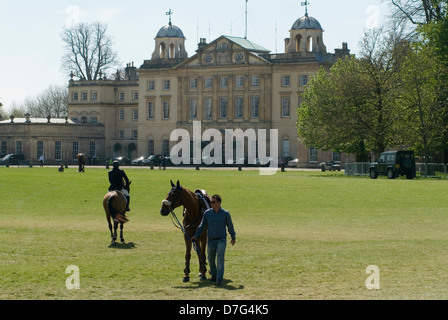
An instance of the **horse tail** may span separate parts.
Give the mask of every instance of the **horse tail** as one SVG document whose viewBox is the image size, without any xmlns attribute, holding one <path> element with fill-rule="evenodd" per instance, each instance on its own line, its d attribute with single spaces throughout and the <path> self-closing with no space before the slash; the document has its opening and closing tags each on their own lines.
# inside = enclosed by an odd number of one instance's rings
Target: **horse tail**
<svg viewBox="0 0 448 320">
<path fill-rule="evenodd" d="M 119 223 L 124 223 L 128 222 L 128 218 L 126 216 L 124 212 L 123 213 L 116 209 L 113 204 L 114 204 L 114 199 L 117 199 L 118 201 L 118 197 L 117 193 L 112 193 L 107 200 L 107 205 L 110 215 L 114 221 L 121 222 Z"/>
</svg>

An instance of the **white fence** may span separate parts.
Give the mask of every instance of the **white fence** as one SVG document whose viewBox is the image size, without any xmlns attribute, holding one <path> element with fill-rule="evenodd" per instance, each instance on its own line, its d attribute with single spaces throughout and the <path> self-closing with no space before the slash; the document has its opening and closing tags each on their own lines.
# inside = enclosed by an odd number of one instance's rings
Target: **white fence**
<svg viewBox="0 0 448 320">
<path fill-rule="evenodd" d="M 438 163 L 427 163 L 429 164 L 421 163 L 416 163 L 416 175 L 423 177 L 437 177 L 447 179 L 448 164 Z M 345 163 L 345 175 L 369 175 L 370 163 L 366 162 L 357 162 L 353 163 Z"/>
</svg>

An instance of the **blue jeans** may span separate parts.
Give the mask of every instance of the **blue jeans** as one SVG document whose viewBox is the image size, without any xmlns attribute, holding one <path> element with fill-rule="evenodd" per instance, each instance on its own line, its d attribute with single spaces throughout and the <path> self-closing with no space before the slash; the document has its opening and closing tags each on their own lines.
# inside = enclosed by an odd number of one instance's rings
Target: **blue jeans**
<svg viewBox="0 0 448 320">
<path fill-rule="evenodd" d="M 217 281 L 220 282 L 223 280 L 224 270 L 224 262 L 226 246 L 227 243 L 225 238 L 217 240 L 208 240 L 207 245 L 207 251 L 210 273 L 212 276 L 216 276 Z"/>
</svg>

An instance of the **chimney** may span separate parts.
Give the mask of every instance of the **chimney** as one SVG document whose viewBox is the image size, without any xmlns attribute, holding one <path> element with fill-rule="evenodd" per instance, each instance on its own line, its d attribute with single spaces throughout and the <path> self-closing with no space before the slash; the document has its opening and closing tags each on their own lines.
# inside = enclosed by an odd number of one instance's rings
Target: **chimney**
<svg viewBox="0 0 448 320">
<path fill-rule="evenodd" d="M 198 50 L 202 50 L 205 46 L 207 46 L 206 38 L 200 38 L 200 43 L 198 45 Z"/>
<path fill-rule="evenodd" d="M 134 65 L 134 62 L 130 63 L 128 63 L 125 70 L 126 78 L 126 79 L 131 80 L 137 80 L 137 69 Z"/>
</svg>

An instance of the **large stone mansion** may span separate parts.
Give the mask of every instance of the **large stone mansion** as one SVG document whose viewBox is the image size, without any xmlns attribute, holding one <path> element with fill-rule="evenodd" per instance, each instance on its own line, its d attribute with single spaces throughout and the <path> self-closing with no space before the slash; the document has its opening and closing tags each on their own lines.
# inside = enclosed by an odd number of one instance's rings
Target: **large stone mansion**
<svg viewBox="0 0 448 320">
<path fill-rule="evenodd" d="M 78 152 L 83 152 L 92 157 L 107 159 L 124 156 L 130 159 L 155 154 L 169 155 L 171 149 L 178 141 L 169 141 L 172 131 L 179 128 L 187 130 L 192 138 L 193 123 L 200 120 L 202 132 L 213 127 L 223 133 L 228 129 L 267 129 L 278 129 L 278 158 L 298 158 L 301 167 L 312 167 L 323 161 L 333 160 L 343 162 L 347 161 L 347 156 L 336 152 L 319 150 L 305 146 L 297 136 L 297 119 L 296 110 L 309 80 L 322 66 L 327 69 L 338 59 L 349 54 L 346 42 L 333 53 L 328 53 L 323 40 L 323 29 L 317 20 L 307 14 L 294 22 L 285 41 L 285 53 L 273 53 L 246 38 L 224 35 L 208 43 L 202 38 L 195 53 L 190 58 L 185 50 L 185 37 L 181 29 L 171 23 L 161 28 L 155 37 L 155 46 L 151 59 L 144 61 L 138 69 L 132 62 L 128 64 L 123 75 L 118 74 L 114 79 L 101 78 L 95 81 L 78 80 L 70 79 L 69 84 L 68 118 L 63 121 L 59 119 L 13 119 L 0 121 L 0 153 L 23 153 L 27 158 L 36 159 L 43 153 L 50 162 L 72 161 Z M 249 148 L 257 149 L 257 143 L 250 145 L 246 141 L 246 153 Z"/>
</svg>

